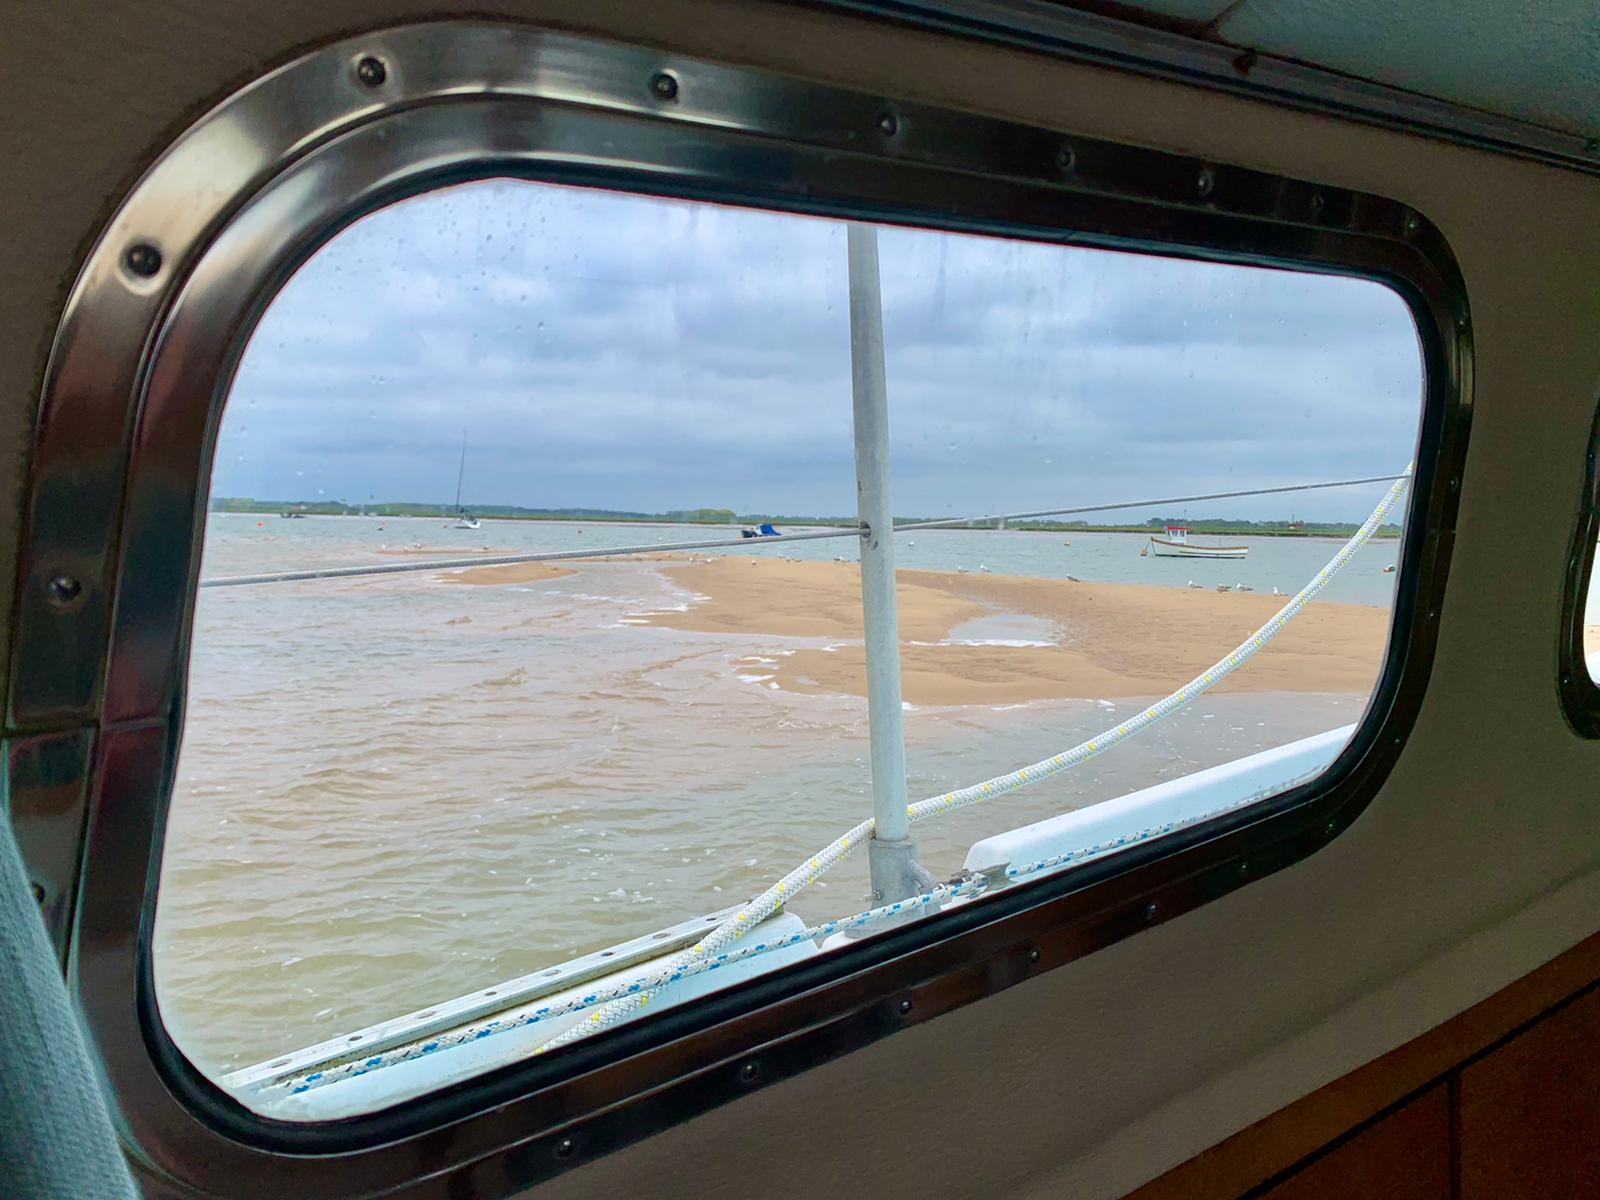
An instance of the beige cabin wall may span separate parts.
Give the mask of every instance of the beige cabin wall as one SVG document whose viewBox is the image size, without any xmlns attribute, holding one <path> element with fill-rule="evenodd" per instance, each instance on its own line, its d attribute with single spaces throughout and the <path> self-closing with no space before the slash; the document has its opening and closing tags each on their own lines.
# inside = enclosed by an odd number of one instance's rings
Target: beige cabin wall
<svg viewBox="0 0 1600 1200">
<path fill-rule="evenodd" d="M 1561 576 L 1600 373 L 1600 180 L 1190 88 L 772 3 L 474 3 L 473 9 L 608 35 L 1395 196 L 1425 212 L 1451 241 L 1467 281 L 1474 320 L 1476 409 L 1453 565 L 1429 695 L 1399 766 L 1363 818 L 1327 851 L 1146 934 L 743 1099 L 562 1177 L 530 1195 L 739 1197 L 795 1188 L 814 1195 L 1115 1197 L 1470 1006 L 1600 928 L 1600 745 L 1576 739 L 1561 718 L 1555 683 Z M 8 616 L 27 452 L 49 337 L 78 261 L 124 191 L 187 120 L 292 50 L 364 27 L 440 13 L 440 6 L 396 0 L 261 0 L 249 3 L 69 3 L 11 6 L 0 42 L 0 279 L 0 607 Z"/>
</svg>

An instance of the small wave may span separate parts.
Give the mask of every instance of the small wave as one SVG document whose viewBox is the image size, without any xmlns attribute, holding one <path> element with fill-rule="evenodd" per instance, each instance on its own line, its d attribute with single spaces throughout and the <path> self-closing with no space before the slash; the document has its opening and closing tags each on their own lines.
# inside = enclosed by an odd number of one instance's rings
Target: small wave
<svg viewBox="0 0 1600 1200">
<path fill-rule="evenodd" d="M 954 645 L 983 647 L 1038 648 L 1054 648 L 1058 643 L 1045 641 L 1022 639 L 977 639 L 955 640 L 948 644 Z"/>
<path fill-rule="evenodd" d="M 989 638 L 987 639 L 951 639 L 937 642 L 921 641 L 908 641 L 907 645 L 919 647 L 941 647 L 952 646 L 975 647 L 1042 648 L 1055 648 L 1059 643 L 1045 641 L 1021 639 Z"/>
</svg>

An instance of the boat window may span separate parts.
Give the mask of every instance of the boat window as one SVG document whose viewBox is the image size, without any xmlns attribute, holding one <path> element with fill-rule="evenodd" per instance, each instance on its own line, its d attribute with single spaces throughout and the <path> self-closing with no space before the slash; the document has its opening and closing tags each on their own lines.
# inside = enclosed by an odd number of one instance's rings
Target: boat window
<svg viewBox="0 0 1600 1200">
<path fill-rule="evenodd" d="M 1587 671 L 1592 682 L 1597 674 L 1596 664 L 1600 662 L 1600 590 L 1595 587 L 1593 544 L 1591 540 L 1589 576 L 1585 585 L 1585 593 L 1581 619 L 1582 623 L 1581 642 Z"/>
<path fill-rule="evenodd" d="M 1585 737 L 1600 737 L 1600 589 L 1596 585 L 1595 574 L 1600 567 L 1596 552 L 1600 526 L 1600 409 L 1596 412 L 1584 463 L 1584 476 L 1568 558 L 1562 608 L 1563 623 L 1559 687 L 1563 707 L 1571 727 Z"/>
<path fill-rule="evenodd" d="M 835 220 L 523 181 L 487 180 L 438 190 L 379 209 L 336 236 L 284 285 L 249 340 L 217 436 L 179 754 L 151 946 L 158 1009 L 184 1056 L 246 1106 L 291 1122 L 361 1113 L 539 1054 L 1019 888 L 1317 778 L 1351 738 L 1384 666 L 1424 387 L 1416 328 L 1399 296 L 1367 280 Z"/>
</svg>

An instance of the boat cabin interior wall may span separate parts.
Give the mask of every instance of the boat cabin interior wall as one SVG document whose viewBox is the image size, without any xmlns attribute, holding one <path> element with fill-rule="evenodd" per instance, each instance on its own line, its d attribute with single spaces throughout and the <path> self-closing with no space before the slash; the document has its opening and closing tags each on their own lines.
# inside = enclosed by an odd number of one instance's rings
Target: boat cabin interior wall
<svg viewBox="0 0 1600 1200">
<path fill-rule="evenodd" d="M 1471 308 L 1473 422 L 1447 590 L 1436 612 L 1437 648 L 1419 714 L 1381 791 L 1349 830 L 1310 858 L 1106 949 L 772 1084 L 605 1156 L 579 1163 L 525 1194 L 545 1200 L 602 1195 L 729 1197 L 796 1186 L 821 1195 L 1117 1198 L 1308 1094 L 1418 1037 L 1567 951 L 1600 928 L 1599 743 L 1574 731 L 1561 702 L 1562 600 L 1600 382 L 1600 176 L 1164 80 L 807 6 L 710 0 L 640 6 L 625 0 L 479 1 L 476 13 L 561 28 L 1393 197 L 1424 213 L 1453 247 Z M 280 0 L 207 6 L 112 3 L 14 7 L 6 19 L 0 208 L 9 225 L 0 260 L 0 613 L 12 616 L 24 493 L 45 360 L 76 271 L 117 204 L 177 132 L 240 85 L 307 48 L 361 29 L 439 16 L 439 5 L 418 0 Z M 506 1165 L 460 1180 L 448 1195 L 505 1195 L 519 1177 Z M 137 1110 L 140 1096 L 115 1095 L 116 1109 Z M 149 1195 L 177 1194 L 148 1178 Z"/>
</svg>

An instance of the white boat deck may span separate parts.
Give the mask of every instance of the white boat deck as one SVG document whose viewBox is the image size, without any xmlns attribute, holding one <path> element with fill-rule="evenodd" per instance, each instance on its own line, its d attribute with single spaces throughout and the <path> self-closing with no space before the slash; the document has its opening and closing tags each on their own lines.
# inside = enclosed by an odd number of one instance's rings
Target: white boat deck
<svg viewBox="0 0 1600 1200">
<path fill-rule="evenodd" d="M 732 909 L 639 937 L 609 949 L 312 1046 L 230 1074 L 220 1082 L 254 1110 L 290 1122 L 328 1120 L 383 1108 L 530 1056 L 535 1049 L 585 1017 L 581 1010 L 518 1026 L 514 1020 L 540 1006 L 554 1007 L 600 989 L 644 977 Z M 1116 852 L 1119 840 L 1244 806 L 1307 781 L 1324 771 L 1350 740 L 1355 727 L 1347 725 L 1091 806 L 981 839 L 967 852 L 966 869 L 1003 881 L 1006 868 L 1093 849 L 1075 862 Z M 300 1091 L 284 1084 L 322 1069 L 407 1044 L 490 1015 L 511 1027 L 464 1043 Z M 652 1012 L 661 1010 L 826 952 L 807 940 L 681 980 L 656 992 Z M 806 926 L 798 916 L 784 911 L 753 929 L 744 942 L 768 941 L 801 932 Z"/>
</svg>

